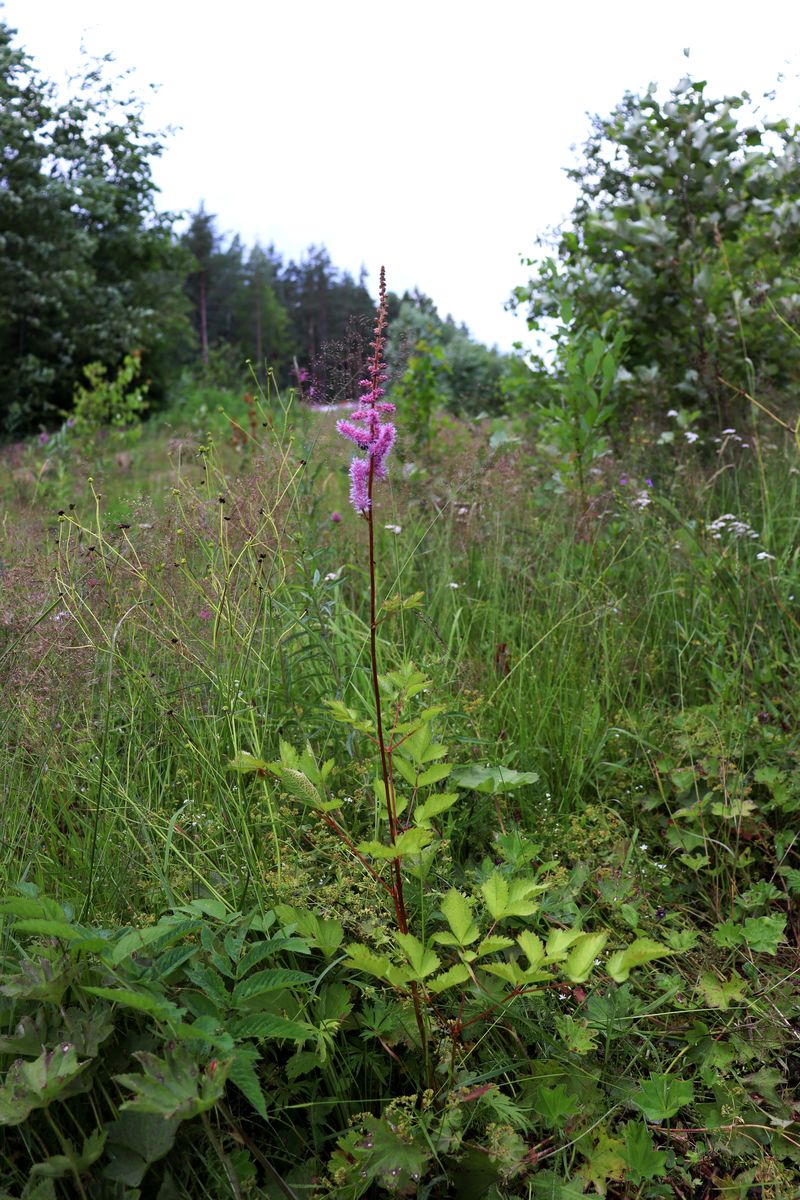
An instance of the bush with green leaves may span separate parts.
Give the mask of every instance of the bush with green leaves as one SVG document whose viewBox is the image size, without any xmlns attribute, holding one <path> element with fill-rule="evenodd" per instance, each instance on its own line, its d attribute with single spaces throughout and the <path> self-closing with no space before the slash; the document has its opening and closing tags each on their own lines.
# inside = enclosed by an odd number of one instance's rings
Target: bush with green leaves
<svg viewBox="0 0 800 1200">
<path fill-rule="evenodd" d="M 581 163 L 567 172 L 580 193 L 557 244 L 559 286 L 547 261 L 529 282 L 515 291 L 515 304 L 527 311 L 530 328 L 547 330 L 549 319 L 557 316 L 566 289 L 579 325 L 598 330 L 610 320 L 630 333 L 627 365 L 640 385 L 656 387 L 659 407 L 700 407 L 706 418 L 725 416 L 732 410 L 731 384 L 751 391 L 796 383 L 800 369 L 798 346 L 774 312 L 791 322 L 800 294 L 796 274 L 789 267 L 800 251 L 800 156 L 797 129 L 789 120 L 760 120 L 747 112 L 748 94 L 715 99 L 707 94 L 705 82 L 684 78 L 663 101 L 652 84 L 644 94 L 627 93 L 609 117 L 595 117 Z"/>
</svg>

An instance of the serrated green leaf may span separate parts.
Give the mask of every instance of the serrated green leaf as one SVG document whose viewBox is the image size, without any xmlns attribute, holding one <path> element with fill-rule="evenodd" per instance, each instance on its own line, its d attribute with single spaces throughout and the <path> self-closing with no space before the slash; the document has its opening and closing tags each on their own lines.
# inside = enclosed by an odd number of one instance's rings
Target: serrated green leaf
<svg viewBox="0 0 800 1200">
<path fill-rule="evenodd" d="M 431 830 L 420 827 L 415 827 L 400 833 L 394 843 L 383 843 L 372 841 L 359 843 L 357 848 L 360 853 L 376 859 L 385 860 L 393 860 L 408 856 L 418 855 L 427 846 L 431 843 L 435 836 Z"/>
<path fill-rule="evenodd" d="M 546 947 L 546 958 L 549 963 L 560 963 L 566 959 L 570 947 L 583 936 L 582 931 L 574 929 L 556 929 L 552 930 L 548 937 Z"/>
<path fill-rule="evenodd" d="M 232 996 L 232 1003 L 239 1006 L 251 1001 L 257 997 L 266 993 L 306 983 L 315 978 L 310 974 L 301 970 L 282 968 L 266 968 L 249 975 L 235 985 Z"/>
<path fill-rule="evenodd" d="M 441 960 L 431 948 L 426 946 L 412 934 L 395 933 L 395 939 L 403 951 L 410 965 L 415 973 L 415 979 L 421 980 L 436 971 L 441 964 Z"/>
<path fill-rule="evenodd" d="M 424 803 L 417 806 L 414 811 L 413 818 L 416 824 L 421 825 L 426 824 L 438 815 L 452 807 L 459 797 L 457 793 L 433 793 Z"/>
<path fill-rule="evenodd" d="M 743 930 L 744 938 L 748 947 L 755 952 L 776 955 L 779 945 L 784 939 L 784 932 L 787 919 L 784 914 L 771 915 L 746 919 L 743 924 Z"/>
<path fill-rule="evenodd" d="M 46 1107 L 54 1100 L 60 1097 L 78 1076 L 91 1066 L 91 1060 L 79 1062 L 75 1045 L 64 1042 L 59 1044 L 53 1049 L 45 1051 L 33 1061 L 16 1060 L 9 1069 L 0 1090 L 0 1125 L 17 1125 L 23 1122 L 33 1110 Z"/>
<path fill-rule="evenodd" d="M 585 933 L 575 944 L 565 963 L 565 974 L 572 983 L 581 983 L 588 979 L 595 965 L 595 961 L 602 951 L 608 938 L 608 933 Z"/>
<path fill-rule="evenodd" d="M 275 1039 L 283 1039 L 302 1042 L 316 1035 L 315 1026 L 302 1022 L 294 1021 L 271 1013 L 254 1013 L 249 1015 L 231 1019 L 228 1026 L 229 1032 L 235 1040 L 252 1037 L 260 1040 Z"/>
<path fill-rule="evenodd" d="M 0 994 L 16 999 L 51 1001 L 56 1004 L 60 1002 L 70 981 L 67 971 L 68 964 L 66 958 L 55 964 L 44 958 L 36 962 L 31 959 L 22 959 L 20 963 L 20 974 L 5 977 L 5 982 L 0 988 Z"/>
<path fill-rule="evenodd" d="M 393 766 L 408 785 L 412 788 L 416 786 L 417 776 L 416 770 L 412 763 L 407 759 L 399 755 L 393 756 Z"/>
<path fill-rule="evenodd" d="M 659 1122 L 671 1118 L 682 1108 L 694 1100 L 694 1089 L 691 1082 L 678 1079 L 671 1075 L 651 1072 L 649 1079 L 643 1082 L 631 1096 L 631 1101 L 639 1107 L 648 1121 Z"/>
<path fill-rule="evenodd" d="M 353 943 L 346 947 L 348 965 L 373 977 L 380 979 L 386 979 L 386 974 L 390 964 L 389 956 L 377 954 L 369 948 L 361 944 Z"/>
<path fill-rule="evenodd" d="M 383 602 L 382 607 L 385 612 L 394 612 L 400 610 L 408 610 L 418 608 L 422 606 L 424 599 L 424 592 L 418 591 L 407 597 L 402 597 L 397 593 Z"/>
<path fill-rule="evenodd" d="M 15 922 L 12 928 L 15 932 L 56 938 L 68 941 L 80 940 L 85 936 L 85 931 L 63 920 L 40 918 L 25 918 Z"/>
<path fill-rule="evenodd" d="M 459 986 L 470 978 L 470 973 L 467 967 L 462 963 L 457 963 L 441 974 L 427 980 L 425 985 L 428 991 L 434 994 L 438 994 L 453 987 Z"/>
<path fill-rule="evenodd" d="M 249 1045 L 237 1046 L 230 1069 L 228 1078 L 239 1090 L 251 1104 L 264 1121 L 268 1119 L 266 1102 L 259 1078 L 254 1065 L 261 1060 L 261 1055 L 257 1049 Z"/>
<path fill-rule="evenodd" d="M 121 1109 L 159 1115 L 166 1119 L 175 1118 L 187 1120 L 213 1107 L 222 1097 L 232 1062 L 212 1060 L 202 1069 L 183 1044 L 179 1044 L 166 1047 L 163 1058 L 145 1051 L 133 1052 L 143 1069 L 141 1074 L 123 1074 L 114 1077 L 117 1082 L 134 1093 L 134 1098 L 123 1103 Z"/>
<path fill-rule="evenodd" d="M 441 908 L 458 946 L 463 947 L 477 940 L 480 935 L 480 931 L 473 918 L 471 905 L 466 897 L 455 888 L 451 888 L 441 902 Z"/>
<path fill-rule="evenodd" d="M 530 931 L 524 931 L 517 937 L 517 942 L 528 960 L 529 970 L 535 970 L 544 962 L 545 956 L 545 948 L 540 938 Z"/>
<path fill-rule="evenodd" d="M 233 758 L 228 761 L 228 769 L 245 773 L 245 772 L 262 771 L 267 768 L 267 762 L 246 751 L 238 751 Z"/>
<path fill-rule="evenodd" d="M 417 781 L 417 787 L 423 787 L 430 786 L 445 779 L 452 772 L 452 765 L 444 763 L 436 763 L 430 767 L 419 775 Z"/>
<path fill-rule="evenodd" d="M 735 971 L 730 980 L 719 980 L 709 972 L 704 972 L 701 976 L 699 983 L 699 988 L 710 1007 L 726 1011 L 732 1001 L 740 1001 L 744 999 L 746 988 L 746 983 Z"/>
<path fill-rule="evenodd" d="M 645 1125 L 640 1122 L 629 1121 L 624 1128 L 625 1147 L 622 1153 L 626 1164 L 628 1178 L 633 1185 L 638 1185 L 656 1178 L 663 1178 L 666 1174 L 666 1153 L 655 1150 L 651 1134 Z"/>
<path fill-rule="evenodd" d="M 671 949 L 648 938 L 636 939 L 625 951 L 618 951 L 610 957 L 606 965 L 607 972 L 618 984 L 627 980 L 632 969 L 660 958 L 668 956 L 674 953 Z"/>
<path fill-rule="evenodd" d="M 65 920 L 66 915 L 64 909 L 54 901 L 41 897 L 19 896 L 6 898 L 0 901 L 0 915 L 6 915 L 24 919 L 32 919 Z"/>
<path fill-rule="evenodd" d="M 86 993 L 106 999 L 122 1007 L 130 1008 L 147 1013 L 158 1020 L 167 1021 L 179 1021 L 184 1014 L 186 1010 L 177 1006 L 163 996 L 121 988 L 84 986 L 81 988 Z"/>
<path fill-rule="evenodd" d="M 549 1128 L 559 1128 L 563 1126 L 565 1120 L 576 1113 L 580 1106 L 576 1097 L 567 1092 L 566 1085 L 562 1083 L 552 1087 L 542 1086 L 538 1087 L 534 1103 L 534 1108 Z"/>
<path fill-rule="evenodd" d="M 513 939 L 504 935 L 490 935 L 480 941 L 474 956 L 475 960 L 481 958 L 489 954 L 504 950 L 512 946 L 514 943 Z"/>
<path fill-rule="evenodd" d="M 480 964 L 483 971 L 501 978 L 515 987 L 521 986 L 527 981 L 526 976 L 516 962 L 497 962 Z"/>
<path fill-rule="evenodd" d="M 481 891 L 489 913 L 495 921 L 500 919 L 505 915 L 508 902 L 509 888 L 505 877 L 495 872 L 481 885 Z"/>
</svg>

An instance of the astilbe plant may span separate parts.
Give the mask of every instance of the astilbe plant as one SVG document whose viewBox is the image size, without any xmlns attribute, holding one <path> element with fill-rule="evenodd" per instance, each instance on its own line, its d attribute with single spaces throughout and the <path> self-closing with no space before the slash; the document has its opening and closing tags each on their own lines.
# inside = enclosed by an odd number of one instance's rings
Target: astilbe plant
<svg viewBox="0 0 800 1200">
<path fill-rule="evenodd" d="M 388 456 L 396 440 L 396 425 L 389 419 L 395 412 L 395 404 L 384 400 L 387 371 L 383 356 L 388 316 L 385 269 L 380 269 L 379 302 L 369 365 L 366 375 L 360 382 L 362 396 L 351 418 L 337 421 L 337 431 L 356 445 L 363 455 L 353 457 L 350 466 L 350 501 L 356 512 L 366 520 L 368 527 L 370 630 L 370 657 L 376 728 L 390 842 L 395 845 L 399 831 L 398 816 L 391 760 L 391 745 L 387 746 L 383 724 L 377 648 L 378 609 L 377 600 L 373 495 L 375 482 L 386 478 Z M 391 896 L 400 933 L 408 935 L 408 922 L 404 896 L 400 856 L 392 860 Z M 426 1046 L 426 1032 L 416 983 L 411 986 L 416 1019 L 424 1051 Z"/>
</svg>

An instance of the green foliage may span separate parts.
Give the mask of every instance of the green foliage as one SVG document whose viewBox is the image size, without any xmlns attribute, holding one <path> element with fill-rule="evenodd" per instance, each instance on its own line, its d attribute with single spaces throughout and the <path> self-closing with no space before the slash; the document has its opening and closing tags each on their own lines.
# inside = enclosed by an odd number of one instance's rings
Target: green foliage
<svg viewBox="0 0 800 1200">
<path fill-rule="evenodd" d="M 113 371 L 133 348 L 140 349 L 155 391 L 163 391 L 171 367 L 161 351 L 165 342 L 180 338 L 184 319 L 178 295 L 178 262 L 171 238 L 171 219 L 156 211 L 152 164 L 162 149 L 158 136 L 146 130 L 141 101 L 121 94 L 119 82 L 107 82 L 102 64 L 89 64 L 74 96 L 57 101 L 54 87 L 41 79 L 24 53 L 13 45 L 11 29 L 0 23 L 0 125 L 6 152 L 0 170 L 0 225 L 3 241 L 0 275 L 0 409 L 3 413 L 2 432 L 24 431 L 68 408 L 74 387 L 87 364 L 100 362 Z"/>
<path fill-rule="evenodd" d="M 598 333 L 579 325 L 574 317 L 573 302 L 555 261 L 550 258 L 544 268 L 549 271 L 549 287 L 554 295 L 562 294 L 559 314 L 561 322 L 555 329 L 556 366 L 555 385 L 559 394 L 548 403 L 540 404 L 534 411 L 541 447 L 556 468 L 555 480 L 558 486 L 576 492 L 582 511 L 586 510 L 590 487 L 589 471 L 597 460 L 609 453 L 611 447 L 607 430 L 612 427 L 618 414 L 615 389 L 627 340 L 626 332 L 609 319 Z"/>
<path fill-rule="evenodd" d="M 800 173 L 796 131 L 788 121 L 761 121 L 745 116 L 748 95 L 711 99 L 703 82 L 684 78 L 663 102 L 652 85 L 644 94 L 627 93 L 608 118 L 595 117 L 581 164 L 567 172 L 580 189 L 572 216 L 558 243 L 558 272 L 548 259 L 528 285 L 517 290 L 515 302 L 527 308 L 532 329 L 557 316 L 566 291 L 578 328 L 600 330 L 610 321 L 630 334 L 626 366 L 642 387 L 656 386 L 665 409 L 687 401 L 708 416 L 723 414 L 730 396 L 720 378 L 751 391 L 755 382 L 772 387 L 797 379 L 798 346 L 770 310 L 770 305 L 788 319 L 796 304 L 797 285 L 785 267 L 798 253 L 798 180 Z"/>
<path fill-rule="evenodd" d="M 84 367 L 83 373 L 88 383 L 76 386 L 74 393 L 72 423 L 73 437 L 81 441 L 91 441 L 104 428 L 110 427 L 116 435 L 117 444 L 127 444 L 139 435 L 141 417 L 147 406 L 146 397 L 149 385 L 131 386 L 142 371 L 139 352 L 126 355 L 114 379 L 109 379 L 106 367 L 101 363 L 91 363 Z"/>
<path fill-rule="evenodd" d="M 619 471 L 600 458 L 603 509 L 588 533 L 575 529 L 574 505 L 545 486 L 539 458 L 516 422 L 493 430 L 451 422 L 447 435 L 484 458 L 474 481 L 420 450 L 418 478 L 394 479 L 392 530 L 374 529 L 381 558 L 376 612 L 383 732 L 391 755 L 395 824 L 374 755 L 378 726 L 365 654 L 371 618 L 350 541 L 365 529 L 331 521 L 347 482 L 328 470 L 325 416 L 259 400 L 259 426 L 244 449 L 214 443 L 205 428 L 228 430 L 224 407 L 248 422 L 236 400 L 207 391 L 169 415 L 175 469 L 167 475 L 152 421 L 139 440 L 129 491 L 153 493 L 153 505 L 65 510 L 38 576 L 30 572 L 47 509 L 23 539 L 26 509 L 0 528 L 4 597 L 0 653 L 13 684 L 2 719 L 4 816 L 0 1002 L 0 1094 L 30 1110 L 3 1130 L 3 1185 L 12 1196 L 89 1194 L 192 1195 L 393 1195 L 653 1197 L 709 1189 L 791 1195 L 798 1181 L 795 1026 L 800 1015 L 792 954 L 797 922 L 795 611 L 797 478 L 780 448 L 719 474 L 635 462 L 654 482 L 650 507 L 634 510 Z M 56 1094 L 35 1090 L 39 1060 L 68 1044 L 80 1069 Z M 735 511 L 761 538 L 715 541 L 716 517 Z M 399 927 L 391 889 L 402 878 L 407 928 Z M 431 496 L 449 497 L 426 537 Z"/>
</svg>

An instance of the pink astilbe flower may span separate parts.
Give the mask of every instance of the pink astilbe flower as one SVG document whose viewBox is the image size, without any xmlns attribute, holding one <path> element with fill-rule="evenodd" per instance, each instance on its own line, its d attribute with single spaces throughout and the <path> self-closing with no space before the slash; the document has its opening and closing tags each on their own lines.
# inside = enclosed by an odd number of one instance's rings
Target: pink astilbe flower
<svg viewBox="0 0 800 1200">
<path fill-rule="evenodd" d="M 353 458 L 350 465 L 350 501 L 357 513 L 366 515 L 372 507 L 372 487 L 375 479 L 384 479 L 387 473 L 386 460 L 396 440 L 396 427 L 386 418 L 395 412 L 395 405 L 382 399 L 387 376 L 385 364 L 382 360 L 387 318 L 385 271 L 382 266 L 380 274 L 380 298 L 368 377 L 359 381 L 363 394 L 349 420 L 338 420 L 336 428 L 341 435 L 354 443 L 366 456 Z"/>
</svg>

